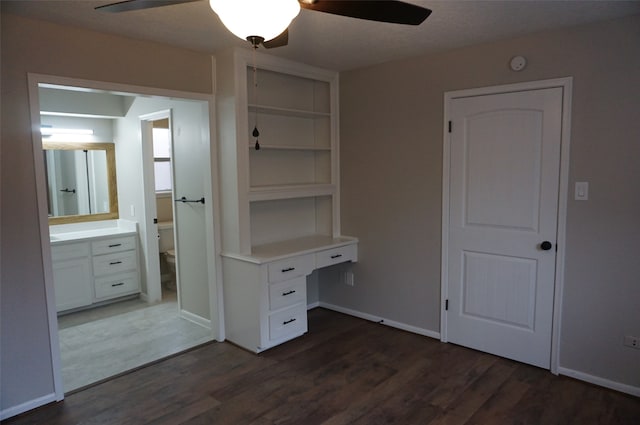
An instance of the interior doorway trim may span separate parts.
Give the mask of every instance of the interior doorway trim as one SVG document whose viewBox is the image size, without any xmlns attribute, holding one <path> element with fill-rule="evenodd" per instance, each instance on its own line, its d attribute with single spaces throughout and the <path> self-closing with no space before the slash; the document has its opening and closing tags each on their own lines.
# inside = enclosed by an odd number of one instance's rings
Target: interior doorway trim
<svg viewBox="0 0 640 425">
<path fill-rule="evenodd" d="M 86 88 L 125 95 L 154 96 L 206 102 L 208 106 L 208 118 L 209 122 L 208 137 L 210 144 L 212 207 L 213 220 L 207 220 L 207 232 L 214 237 L 208 238 L 208 247 L 214 255 L 214 260 L 209 263 L 209 301 L 212 333 L 217 341 L 224 341 L 224 315 L 222 299 L 221 263 L 220 256 L 221 246 L 220 233 L 220 200 L 216 171 L 218 161 L 217 142 L 215 128 L 216 123 L 215 94 L 189 92 L 118 83 L 114 83 L 33 73 L 28 73 L 28 87 L 31 123 L 33 157 L 35 169 L 38 222 L 41 239 L 41 248 L 44 276 L 46 304 L 49 329 L 49 342 L 51 353 L 55 401 L 64 400 L 64 393 L 61 372 L 61 365 L 53 275 L 49 230 L 45 172 L 41 154 L 42 150 L 40 110 L 40 102 L 38 90 L 40 84 L 46 84 Z"/>
<path fill-rule="evenodd" d="M 441 258 L 441 298 L 440 333 L 442 342 L 447 342 L 447 320 L 445 308 L 448 292 L 449 209 L 450 195 L 449 191 L 450 179 L 450 135 L 448 125 L 451 116 L 450 107 L 453 100 L 458 98 L 553 88 L 562 88 L 563 92 L 562 103 L 562 124 L 560 158 L 560 171 L 558 212 L 557 251 L 555 267 L 555 277 L 551 345 L 551 364 L 550 371 L 557 375 L 559 370 L 562 297 L 564 284 L 564 266 L 566 238 L 566 220 L 567 204 L 569 193 L 569 163 L 572 91 L 572 77 L 560 78 L 486 87 L 445 92 L 444 97 L 443 148 L 442 223 Z"/>
</svg>

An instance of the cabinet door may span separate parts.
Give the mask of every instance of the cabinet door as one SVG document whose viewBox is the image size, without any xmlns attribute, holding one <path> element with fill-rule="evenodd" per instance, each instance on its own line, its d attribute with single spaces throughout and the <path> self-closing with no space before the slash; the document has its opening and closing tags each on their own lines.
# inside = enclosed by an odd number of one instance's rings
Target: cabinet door
<svg viewBox="0 0 640 425">
<path fill-rule="evenodd" d="M 58 312 L 89 305 L 92 303 L 93 293 L 93 280 L 88 256 L 83 258 L 54 262 L 53 267 L 56 308 Z"/>
</svg>

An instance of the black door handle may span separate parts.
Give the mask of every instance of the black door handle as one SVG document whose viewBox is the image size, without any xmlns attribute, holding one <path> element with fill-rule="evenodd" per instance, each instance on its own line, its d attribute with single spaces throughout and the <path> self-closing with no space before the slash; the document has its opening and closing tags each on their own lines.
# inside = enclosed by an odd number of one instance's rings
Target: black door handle
<svg viewBox="0 0 640 425">
<path fill-rule="evenodd" d="M 541 250 L 542 250 L 546 251 L 551 249 L 553 245 L 552 244 L 551 242 L 547 241 L 543 241 L 540 245 Z"/>
</svg>

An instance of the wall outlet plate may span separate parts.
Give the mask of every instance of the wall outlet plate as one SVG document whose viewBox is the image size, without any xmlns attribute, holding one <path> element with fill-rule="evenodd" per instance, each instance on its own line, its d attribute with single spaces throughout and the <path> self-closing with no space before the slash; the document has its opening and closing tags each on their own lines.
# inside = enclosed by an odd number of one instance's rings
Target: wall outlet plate
<svg viewBox="0 0 640 425">
<path fill-rule="evenodd" d="M 624 345 L 628 347 L 639 349 L 640 349 L 640 338 L 634 336 L 628 335 L 627 334 L 624 338 Z"/>
</svg>

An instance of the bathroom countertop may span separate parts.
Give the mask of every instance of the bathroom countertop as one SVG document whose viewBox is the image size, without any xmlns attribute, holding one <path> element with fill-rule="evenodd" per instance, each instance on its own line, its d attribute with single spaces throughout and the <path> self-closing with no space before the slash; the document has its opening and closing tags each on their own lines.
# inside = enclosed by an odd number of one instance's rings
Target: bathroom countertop
<svg viewBox="0 0 640 425">
<path fill-rule="evenodd" d="M 135 225 L 130 225 L 97 226 L 96 228 L 81 227 L 75 228 L 67 226 L 63 228 L 55 226 L 50 226 L 50 241 L 52 245 L 60 244 L 68 242 L 78 241 L 82 241 L 95 238 L 105 237 L 137 235 L 137 229 Z"/>
</svg>

